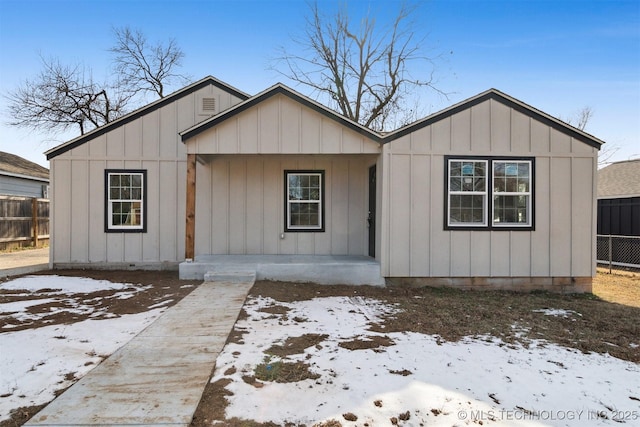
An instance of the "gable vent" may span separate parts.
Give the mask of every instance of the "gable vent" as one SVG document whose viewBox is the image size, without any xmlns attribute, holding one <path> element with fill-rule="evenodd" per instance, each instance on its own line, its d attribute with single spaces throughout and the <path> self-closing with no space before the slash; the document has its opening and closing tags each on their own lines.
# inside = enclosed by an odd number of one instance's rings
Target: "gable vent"
<svg viewBox="0 0 640 427">
<path fill-rule="evenodd" d="M 207 97 L 206 98 L 202 98 L 202 111 L 205 113 L 212 113 L 216 111 L 216 99 Z"/>
</svg>

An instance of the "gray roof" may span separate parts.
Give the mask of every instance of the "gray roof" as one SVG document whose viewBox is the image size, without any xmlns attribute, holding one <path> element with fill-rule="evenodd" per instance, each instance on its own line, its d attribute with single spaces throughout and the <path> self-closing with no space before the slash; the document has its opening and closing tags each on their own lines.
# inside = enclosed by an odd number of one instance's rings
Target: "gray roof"
<svg viewBox="0 0 640 427">
<path fill-rule="evenodd" d="M 16 155 L 9 153 L 0 151 L 0 174 L 18 176 L 31 177 L 49 180 L 49 171 L 47 168 Z"/>
<path fill-rule="evenodd" d="M 640 197 L 640 159 L 635 159 L 613 163 L 598 171 L 598 183 L 597 194 L 598 198 L 636 197 Z"/>
</svg>

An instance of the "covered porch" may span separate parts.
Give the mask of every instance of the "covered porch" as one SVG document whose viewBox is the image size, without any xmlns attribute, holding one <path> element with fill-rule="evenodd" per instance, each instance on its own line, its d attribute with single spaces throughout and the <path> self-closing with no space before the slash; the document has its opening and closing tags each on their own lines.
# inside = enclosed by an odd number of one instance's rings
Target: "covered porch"
<svg viewBox="0 0 640 427">
<path fill-rule="evenodd" d="M 180 278 L 202 279 L 238 275 L 254 275 L 258 279 L 335 284 L 364 284 L 383 285 L 380 263 L 376 260 L 380 224 L 375 220 L 381 187 L 375 179 L 381 151 L 380 137 L 367 129 L 286 88 L 278 85 L 181 133 L 187 149 L 186 182 L 185 262 L 180 265 Z"/>
<path fill-rule="evenodd" d="M 268 280 L 303 283 L 310 282 L 322 284 L 371 285 L 384 287 L 385 281 L 382 276 L 379 262 L 373 258 L 365 256 L 347 255 L 198 255 L 191 261 L 182 262 L 179 266 L 180 278 L 210 281 L 217 280 L 227 281 Z"/>
</svg>

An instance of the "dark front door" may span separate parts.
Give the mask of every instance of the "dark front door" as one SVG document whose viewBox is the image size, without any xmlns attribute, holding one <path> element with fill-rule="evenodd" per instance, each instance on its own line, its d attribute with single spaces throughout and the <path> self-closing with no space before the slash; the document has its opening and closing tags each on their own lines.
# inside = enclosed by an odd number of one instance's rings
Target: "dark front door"
<svg viewBox="0 0 640 427">
<path fill-rule="evenodd" d="M 367 220 L 368 226 L 368 239 L 369 243 L 368 248 L 368 253 L 370 257 L 375 257 L 375 244 L 376 238 L 375 234 L 376 226 L 376 165 L 374 165 L 369 168 L 369 197 L 368 216 Z"/>
</svg>

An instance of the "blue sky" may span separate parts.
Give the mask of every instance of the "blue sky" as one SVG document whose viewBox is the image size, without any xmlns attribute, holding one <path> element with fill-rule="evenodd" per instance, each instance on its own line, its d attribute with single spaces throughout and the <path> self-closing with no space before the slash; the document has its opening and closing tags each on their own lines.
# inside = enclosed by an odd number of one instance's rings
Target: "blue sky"
<svg viewBox="0 0 640 427">
<path fill-rule="evenodd" d="M 450 93 L 448 100 L 435 95 L 421 99 L 423 111 L 432 113 L 490 88 L 496 88 L 554 116 L 571 117 L 586 105 L 595 112 L 586 130 L 617 149 L 613 161 L 640 157 L 640 1 L 588 0 L 433 0 L 421 2 L 414 16 L 419 37 L 426 37 L 425 45 L 433 52 L 443 53 L 443 60 L 437 63 L 436 76 L 440 90 Z M 269 68 L 269 58 L 276 56 L 278 46 L 293 47 L 291 38 L 302 33 L 308 8 L 304 1 L 272 1 L 113 0 L 107 1 L 53 0 L 0 0 L 0 94 L 4 94 L 40 71 L 39 55 L 58 58 L 63 63 L 81 63 L 91 68 L 97 80 L 109 74 L 110 57 L 107 51 L 114 41 L 110 29 L 127 25 L 142 30 L 152 41 L 174 38 L 186 54 L 181 71 L 197 80 L 210 74 L 252 95 L 280 81 L 306 93 Z M 77 135 L 45 135 L 9 127 L 6 123 L 6 99 L 0 100 L 0 150 L 14 153 L 46 166 L 44 151 Z M 358 1 L 345 2 L 353 18 L 368 10 L 382 22 L 395 15 L 398 5 L 395 1 Z M 329 11 L 337 9 L 337 1 L 319 0 L 320 9 Z"/>
</svg>

